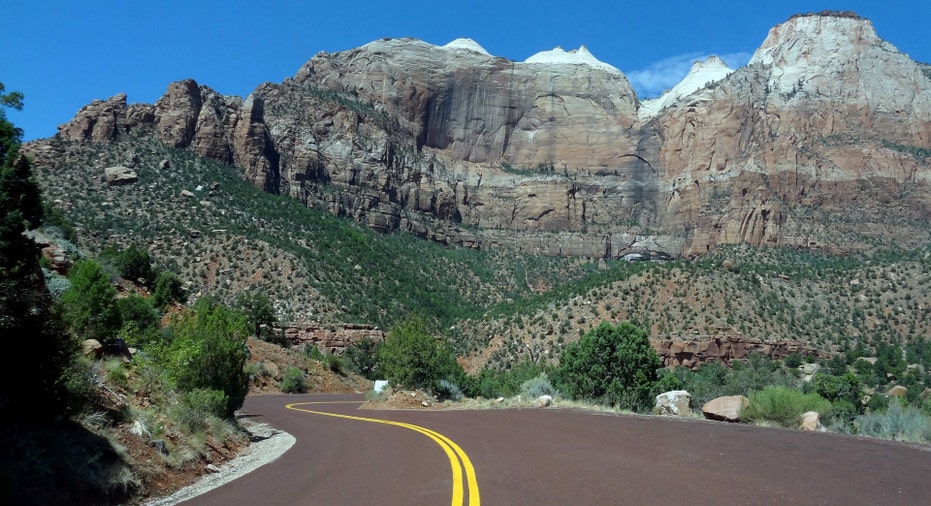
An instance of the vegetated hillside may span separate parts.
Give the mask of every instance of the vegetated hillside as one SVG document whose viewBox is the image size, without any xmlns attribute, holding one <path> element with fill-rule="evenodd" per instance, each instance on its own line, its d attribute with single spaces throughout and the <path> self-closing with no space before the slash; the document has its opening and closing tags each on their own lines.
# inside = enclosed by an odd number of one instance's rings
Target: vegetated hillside
<svg viewBox="0 0 931 506">
<path fill-rule="evenodd" d="M 526 255 L 504 249 L 489 251 L 445 247 L 401 233 L 380 234 L 321 210 L 309 209 L 294 199 L 267 194 L 244 181 L 235 168 L 174 149 L 142 135 L 104 144 L 52 143 L 53 148 L 34 152 L 36 172 L 46 200 L 55 201 L 74 224 L 82 246 L 94 254 L 109 246 L 120 248 L 132 244 L 150 251 L 157 263 L 177 271 L 194 296 L 209 294 L 228 301 L 243 291 L 260 291 L 272 300 L 282 321 L 314 320 L 326 323 L 366 323 L 386 326 L 415 310 L 445 324 L 460 317 L 476 315 L 499 302 L 524 298 L 586 275 L 592 268 L 592 263 L 552 256 Z M 139 181 L 125 185 L 108 186 L 102 179 L 106 166 L 131 165 Z"/>
<path fill-rule="evenodd" d="M 928 315 L 931 257 L 927 248 L 835 256 L 825 253 L 784 248 L 723 247 L 700 258 L 661 262 L 590 261 L 524 254 L 503 247 L 485 251 L 442 246 L 401 233 L 381 234 L 290 199 L 264 193 L 242 180 L 236 169 L 171 148 L 140 134 L 106 144 L 53 143 L 54 149 L 36 152 L 36 168 L 47 199 L 56 201 L 76 225 L 81 242 L 92 251 L 131 244 L 149 249 L 160 264 L 177 269 L 194 294 L 212 294 L 229 301 L 242 291 L 261 291 L 275 303 L 280 321 L 317 320 L 326 323 L 367 323 L 387 327 L 414 311 L 435 322 L 475 371 L 489 364 L 498 369 L 528 353 L 556 359 L 560 348 L 602 320 L 632 320 L 650 331 L 652 341 L 729 337 L 803 342 L 802 353 L 826 357 L 833 353 L 885 343 L 903 345 L 931 334 Z M 140 180 L 125 186 L 107 186 L 101 179 L 105 166 L 131 164 Z M 42 158 L 51 154 L 68 160 L 56 169 Z"/>
<path fill-rule="evenodd" d="M 631 320 L 649 330 L 653 342 L 666 340 L 683 341 L 728 337 L 748 338 L 766 341 L 797 340 L 806 346 L 799 352 L 825 358 L 837 353 L 860 349 L 860 354 L 869 356 L 875 347 L 885 343 L 901 347 L 931 336 L 931 318 L 927 309 L 931 303 L 931 250 L 927 247 L 904 251 L 892 250 L 866 255 L 834 256 L 818 252 L 776 248 L 724 247 L 700 258 L 659 263 L 616 264 L 585 283 L 568 284 L 559 291 L 500 307 L 484 319 L 462 321 L 454 331 L 463 341 L 469 341 L 473 369 L 489 365 L 498 369 L 534 351 L 545 358 L 556 359 L 562 344 L 572 341 L 602 320 L 618 321 Z"/>
</svg>

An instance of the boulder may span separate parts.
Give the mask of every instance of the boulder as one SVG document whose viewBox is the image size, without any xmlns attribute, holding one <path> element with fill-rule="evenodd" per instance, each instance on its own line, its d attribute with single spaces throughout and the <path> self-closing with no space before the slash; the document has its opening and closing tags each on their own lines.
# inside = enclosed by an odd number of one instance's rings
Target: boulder
<svg viewBox="0 0 931 506">
<path fill-rule="evenodd" d="M 126 185 L 136 183 L 138 179 L 137 173 L 132 168 L 121 165 L 106 168 L 104 174 L 104 178 L 103 178 L 107 185 L 112 186 Z"/>
<path fill-rule="evenodd" d="M 800 430 L 809 431 L 824 431 L 826 430 L 820 422 L 820 416 L 818 412 L 810 411 L 805 413 L 801 416 L 799 428 Z"/>
<path fill-rule="evenodd" d="M 85 355 L 89 357 L 95 357 L 97 354 L 97 350 L 101 349 L 102 345 L 98 340 L 94 339 L 88 339 L 83 342 L 83 350 Z"/>
<path fill-rule="evenodd" d="M 907 388 L 900 385 L 896 385 L 890 389 L 886 394 L 890 397 L 905 397 L 907 394 Z"/>
<path fill-rule="evenodd" d="M 749 399 L 741 395 L 734 396 L 724 396 L 713 399 L 702 406 L 702 412 L 706 419 L 730 422 L 739 422 L 741 411 L 749 405 Z"/>
<path fill-rule="evenodd" d="M 656 402 L 653 411 L 655 414 L 664 415 L 685 416 L 690 413 L 691 394 L 684 390 L 675 390 L 666 392 L 656 396 Z"/>
<path fill-rule="evenodd" d="M 542 395 L 540 396 L 539 396 L 536 402 L 537 402 L 537 407 L 542 408 L 546 407 L 551 405 L 552 400 L 552 396 L 548 395 Z"/>
</svg>

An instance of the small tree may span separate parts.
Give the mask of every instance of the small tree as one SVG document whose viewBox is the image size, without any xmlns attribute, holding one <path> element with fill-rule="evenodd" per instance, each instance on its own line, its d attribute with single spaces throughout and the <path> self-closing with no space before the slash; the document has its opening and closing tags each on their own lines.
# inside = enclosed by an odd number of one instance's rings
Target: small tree
<svg viewBox="0 0 931 506">
<path fill-rule="evenodd" d="M 166 359 L 170 376 L 180 390 L 188 392 L 198 389 L 218 390 L 224 392 L 227 398 L 226 415 L 230 416 L 241 407 L 247 393 L 249 378 L 244 369 L 248 356 L 247 340 L 249 332 L 245 318 L 238 312 L 207 298 L 203 298 L 197 302 L 191 310 L 186 311 L 171 324 L 172 340 Z"/>
<path fill-rule="evenodd" d="M 555 373 L 561 391 L 568 393 L 572 398 L 598 400 L 606 404 L 636 411 L 646 411 L 652 408 L 657 371 L 662 365 L 645 332 L 627 321 L 615 326 L 605 321 L 596 327 L 588 331 L 579 341 L 569 344 L 560 358 L 560 364 Z"/>
<path fill-rule="evenodd" d="M 440 380 L 460 379 L 462 369 L 456 361 L 448 345 L 426 332 L 424 320 L 418 316 L 413 316 L 391 327 L 384 342 L 378 347 L 378 369 L 392 385 L 404 388 L 422 388 L 432 391 L 436 389 Z"/>
<path fill-rule="evenodd" d="M 162 271 L 156 276 L 155 283 L 155 287 L 152 294 L 154 299 L 154 305 L 160 309 L 164 309 L 172 302 L 184 302 L 187 298 L 181 282 L 179 278 L 174 272 L 168 271 Z"/>
<path fill-rule="evenodd" d="M 102 342 L 108 341 L 115 336 L 121 325 L 120 316 L 115 299 L 117 291 L 110 283 L 110 277 L 104 272 L 99 264 L 91 260 L 84 260 L 74 264 L 68 276 L 72 286 L 63 293 L 61 300 L 64 307 L 66 320 L 75 334 L 82 339 L 96 339 Z"/>
<path fill-rule="evenodd" d="M 267 340 L 272 333 L 272 326 L 277 320 L 274 307 L 269 297 L 264 294 L 253 292 L 241 293 L 235 300 L 234 305 L 243 312 L 256 337 Z"/>
<path fill-rule="evenodd" d="M 148 251 L 131 244 L 130 246 L 121 252 L 117 253 L 114 258 L 117 270 L 122 277 L 134 281 L 141 279 L 146 283 L 150 283 L 154 281 L 156 276 L 151 257 Z"/>
<path fill-rule="evenodd" d="M 347 347 L 345 352 L 344 357 L 350 369 L 367 379 L 372 380 L 378 379 L 377 360 L 377 354 L 380 343 L 370 338 L 364 338 L 359 341 L 351 344 Z"/>
</svg>

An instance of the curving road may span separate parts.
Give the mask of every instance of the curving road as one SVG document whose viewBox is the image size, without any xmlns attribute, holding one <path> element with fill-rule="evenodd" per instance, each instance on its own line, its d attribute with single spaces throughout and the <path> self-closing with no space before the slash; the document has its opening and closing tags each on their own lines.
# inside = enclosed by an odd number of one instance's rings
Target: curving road
<svg viewBox="0 0 931 506">
<path fill-rule="evenodd" d="M 298 442 L 279 459 L 224 486 L 183 503 L 187 505 L 422 505 L 477 504 L 478 499 L 489 505 L 705 504 L 931 505 L 931 448 L 828 433 L 814 433 L 713 422 L 653 417 L 626 416 L 551 409 L 464 411 L 381 411 L 356 409 L 358 404 L 335 401 L 362 401 L 361 396 L 304 395 L 248 396 L 241 412 L 292 434 Z M 468 476 L 466 461 L 474 466 L 474 476 Z M 456 481 L 461 481 L 461 496 L 456 495 Z"/>
</svg>

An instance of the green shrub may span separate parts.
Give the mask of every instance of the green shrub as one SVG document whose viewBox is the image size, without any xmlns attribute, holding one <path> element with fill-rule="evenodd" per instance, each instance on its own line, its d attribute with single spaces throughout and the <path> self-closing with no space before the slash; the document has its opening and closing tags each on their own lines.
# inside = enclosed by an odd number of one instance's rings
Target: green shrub
<svg viewBox="0 0 931 506">
<path fill-rule="evenodd" d="M 831 413 L 831 403 L 816 393 L 805 393 L 799 390 L 781 386 L 767 387 L 760 391 L 752 392 L 749 397 L 750 405 L 741 413 L 741 417 L 751 422 L 773 422 L 783 427 L 796 428 L 803 413 L 810 411 L 816 411 L 823 417 Z"/>
<path fill-rule="evenodd" d="M 560 364 L 555 373 L 561 390 L 567 393 L 574 399 L 590 399 L 621 408 L 640 412 L 652 409 L 657 371 L 662 365 L 659 358 L 650 343 L 646 332 L 626 321 L 616 326 L 603 322 L 588 332 L 578 341 L 568 345 L 560 358 Z"/>
<path fill-rule="evenodd" d="M 135 294 L 131 294 L 116 300 L 116 308 L 120 315 L 121 322 L 124 328 L 131 325 L 140 330 L 145 330 L 157 328 L 160 323 L 160 316 L 158 311 L 152 304 L 151 299 Z"/>
<path fill-rule="evenodd" d="M 367 379 L 372 380 L 378 379 L 377 364 L 377 351 L 379 343 L 370 338 L 364 338 L 357 342 L 350 344 L 346 349 L 344 355 L 348 368 Z"/>
<path fill-rule="evenodd" d="M 175 420 L 183 427 L 192 432 L 202 432 L 208 428 L 211 418 L 223 418 L 229 403 L 226 395 L 223 391 L 210 389 L 195 389 L 182 393 L 175 409 Z"/>
<path fill-rule="evenodd" d="M 81 339 L 97 339 L 104 344 L 114 337 L 121 325 L 120 316 L 115 299 L 118 290 L 111 285 L 109 276 L 104 272 L 99 264 L 89 259 L 75 263 L 69 273 L 70 288 L 62 294 L 61 300 L 64 308 L 64 316 L 72 331 Z"/>
<path fill-rule="evenodd" d="M 227 405 L 224 414 L 229 417 L 241 406 L 248 389 L 249 378 L 244 369 L 248 356 L 247 339 L 249 330 L 244 317 L 238 312 L 207 298 L 201 298 L 192 309 L 184 312 L 171 325 L 172 338 L 167 354 L 166 366 L 172 379 L 181 391 L 191 391 L 202 389 L 220 390 L 226 395 Z"/>
<path fill-rule="evenodd" d="M 931 417 L 924 414 L 918 409 L 912 406 L 903 406 L 898 402 L 890 402 L 885 412 L 874 412 L 859 416 L 855 419 L 855 424 L 860 434 L 883 439 L 921 443 L 931 443 Z"/>
<path fill-rule="evenodd" d="M 284 372 L 279 386 L 282 392 L 287 393 L 301 393 L 306 392 L 307 388 L 304 371 L 294 366 L 289 366 Z"/>
<path fill-rule="evenodd" d="M 343 358 L 339 356 L 334 354 L 327 354 L 324 361 L 328 369 L 332 372 L 339 374 L 343 374 L 344 363 Z"/>
<path fill-rule="evenodd" d="M 855 416 L 863 412 L 864 407 L 860 401 L 862 394 L 861 380 L 853 373 L 847 373 L 837 376 L 818 372 L 812 379 L 809 386 L 813 391 L 832 403 L 832 416 L 837 422 L 847 423 L 853 420 Z"/>
<path fill-rule="evenodd" d="M 509 397 L 519 394 L 523 383 L 539 375 L 543 370 L 540 366 L 533 363 L 528 357 L 514 364 L 509 363 L 510 367 L 504 371 L 500 371 L 490 368 L 485 368 L 468 382 L 467 389 L 467 394 L 472 397 L 495 398 L 499 396 Z"/>
<path fill-rule="evenodd" d="M 463 394 L 459 386 L 455 383 L 444 378 L 443 380 L 439 380 L 434 390 L 434 392 L 439 400 L 449 400 L 458 402 L 463 398 Z"/>
<path fill-rule="evenodd" d="M 544 395 L 548 395 L 554 397 L 558 397 L 558 391 L 551 383 L 546 373 L 542 372 L 537 376 L 522 383 L 520 389 L 522 397 L 537 398 Z"/>
<path fill-rule="evenodd" d="M 150 283 L 155 280 L 156 275 L 152 265 L 152 260 L 148 251 L 133 245 L 131 245 L 124 250 L 116 253 L 111 251 L 105 252 L 108 256 L 112 257 L 114 265 L 121 277 L 133 281 L 141 280 L 145 283 Z"/>
<path fill-rule="evenodd" d="M 154 288 L 152 292 L 155 306 L 161 309 L 165 308 L 172 302 L 185 302 L 187 297 L 180 279 L 174 272 L 168 271 L 162 271 L 156 276 Z"/>
<path fill-rule="evenodd" d="M 321 362 L 323 362 L 325 358 L 323 354 L 316 345 L 314 346 L 305 344 L 303 349 L 304 353 L 307 358 Z"/>
<path fill-rule="evenodd" d="M 449 347 L 445 342 L 434 337 L 426 331 L 424 320 L 418 316 L 413 316 L 393 326 L 378 349 L 379 368 L 391 385 L 395 387 L 416 389 L 420 388 L 432 391 L 437 388 L 439 380 L 459 376 L 462 370 Z"/>
</svg>

